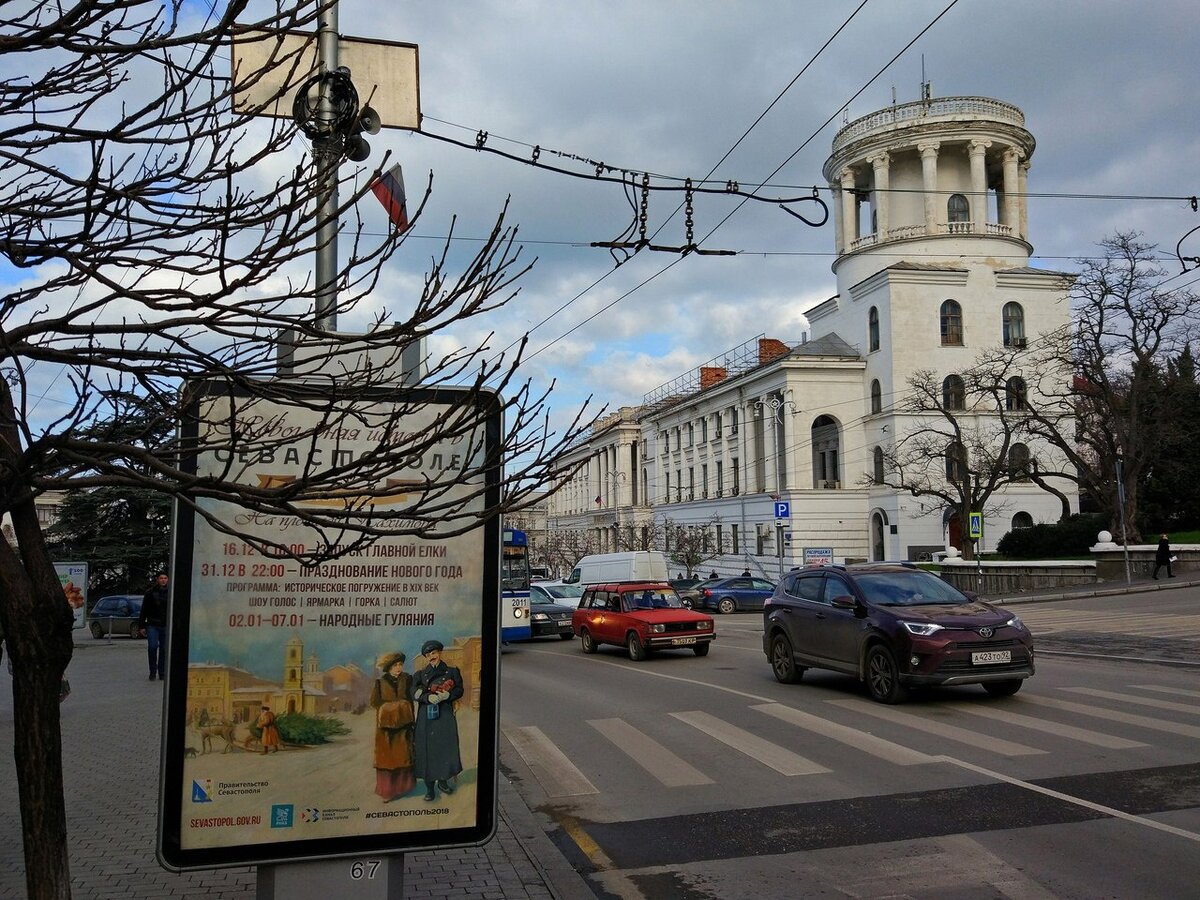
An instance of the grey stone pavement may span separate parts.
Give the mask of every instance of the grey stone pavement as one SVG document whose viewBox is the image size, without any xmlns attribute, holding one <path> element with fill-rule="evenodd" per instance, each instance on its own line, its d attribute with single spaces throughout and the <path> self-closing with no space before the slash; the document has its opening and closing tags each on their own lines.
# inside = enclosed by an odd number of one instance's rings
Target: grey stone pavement
<svg viewBox="0 0 1200 900">
<path fill-rule="evenodd" d="M 68 676 L 73 691 L 61 707 L 70 865 L 74 900 L 113 900 L 129 898 L 216 898 L 223 900 L 255 900 L 256 868 L 250 867 L 173 873 L 159 867 L 155 854 L 163 682 L 148 682 L 145 642 L 120 637 L 96 641 L 80 630 Z M 418 900 L 473 898 L 480 900 L 594 900 L 594 894 L 551 841 L 536 818 L 500 772 L 498 828 L 492 840 L 480 847 L 404 854 L 403 897 Z M 0 900 L 26 898 L 22 842 L 13 752 L 13 702 L 6 658 L 0 669 L 0 811 Z"/>
<path fill-rule="evenodd" d="M 172 873 L 160 868 L 154 855 L 163 683 L 146 681 L 145 643 L 124 638 L 96 641 L 80 631 L 69 672 L 72 694 L 62 706 L 64 762 L 73 897 L 77 900 L 132 898 L 220 898 L 224 900 L 255 900 L 257 872 L 251 867 Z M 480 847 L 405 854 L 402 897 L 417 900 L 476 898 L 483 900 L 590 900 L 596 896 L 545 833 L 543 826 L 500 772 L 498 828 L 493 840 Z M 8 811 L 0 819 L 0 900 L 26 897 L 16 778 L 12 754 L 13 736 L 12 696 L 7 671 L 0 666 L 0 809 Z M 1182 573 L 1179 579 L 1076 587 L 993 598 L 1004 606 L 1198 586 L 1195 573 Z"/>
</svg>

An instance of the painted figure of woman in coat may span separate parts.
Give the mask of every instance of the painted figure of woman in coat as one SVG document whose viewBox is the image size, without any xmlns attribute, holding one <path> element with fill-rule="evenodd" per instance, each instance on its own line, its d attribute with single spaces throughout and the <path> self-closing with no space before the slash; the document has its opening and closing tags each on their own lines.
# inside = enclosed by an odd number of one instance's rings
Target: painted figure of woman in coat
<svg viewBox="0 0 1200 900">
<path fill-rule="evenodd" d="M 376 793 L 387 803 L 411 791 L 416 782 L 413 767 L 412 747 L 414 715 L 411 697 L 412 677 L 403 671 L 406 656 L 403 652 L 386 653 L 378 659 L 378 665 L 382 675 L 374 682 L 369 703 L 376 711 L 376 722 L 374 746 L 374 764 L 376 772 Z"/>
<path fill-rule="evenodd" d="M 428 664 L 414 678 L 412 697 L 418 703 L 415 737 L 414 769 L 416 777 L 424 780 L 426 787 L 425 801 L 434 801 L 438 790 L 447 795 L 454 793 L 455 787 L 451 782 L 462 770 L 458 732 L 453 703 L 463 696 L 464 688 L 460 670 L 446 664 L 441 658 L 444 645 L 436 640 L 429 640 L 422 645 L 421 652 Z"/>
</svg>

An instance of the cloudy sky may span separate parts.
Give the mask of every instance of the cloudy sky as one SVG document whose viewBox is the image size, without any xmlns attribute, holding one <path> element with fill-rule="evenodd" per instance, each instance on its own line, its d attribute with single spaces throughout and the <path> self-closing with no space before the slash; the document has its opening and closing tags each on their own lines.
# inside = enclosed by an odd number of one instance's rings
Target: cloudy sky
<svg viewBox="0 0 1200 900">
<path fill-rule="evenodd" d="M 807 195 L 815 184 L 829 200 L 821 170 L 838 126 L 893 103 L 917 100 L 923 74 L 936 97 L 984 95 L 1021 107 L 1037 143 L 1030 172 L 1029 220 L 1037 267 L 1067 269 L 1115 230 L 1140 230 L 1161 249 L 1167 274 L 1179 275 L 1174 246 L 1200 219 L 1181 198 L 1200 193 L 1200 140 L 1195 102 L 1200 73 L 1194 41 L 1200 30 L 1200 5 L 1193 0 L 1153 0 L 1140 4 L 1110 0 L 743 0 L 739 2 L 456 0 L 417 3 L 340 0 L 341 33 L 419 44 L 423 132 L 386 131 L 372 139 L 371 167 L 389 153 L 403 164 L 410 197 L 434 174 L 431 204 L 380 282 L 377 301 L 402 317 L 455 217 L 456 249 L 471 252 L 509 198 L 508 224 L 518 227 L 523 259 L 537 260 L 515 299 L 501 311 L 435 339 L 433 351 L 486 343 L 498 353 L 529 333 L 524 373 L 541 388 L 556 380 L 552 403 L 560 420 L 591 395 L 599 406 L 637 405 L 648 391 L 763 333 L 790 342 L 802 339 L 805 309 L 833 295 L 833 224 L 812 228 L 772 204 L 701 194 L 694 200 L 693 235 L 706 249 L 734 251 L 733 257 L 643 252 L 616 268 L 611 253 L 588 244 L 615 239 L 630 227 L 634 214 L 620 185 L 556 172 L 437 139 L 433 135 L 471 144 L 486 131 L 486 147 L 528 160 L 538 146 L 539 161 L 587 177 L 597 161 L 677 186 L 684 178 L 734 181 L 772 197 Z M 647 218 L 656 243 L 681 246 L 687 239 L 680 193 L 653 193 Z M 368 231 L 389 227 L 381 206 L 363 209 Z M 1185 255 L 1200 256 L 1200 230 L 1183 246 Z M 816 205 L 800 203 L 794 209 L 812 217 Z"/>
<path fill-rule="evenodd" d="M 1152 199 L 1200 194 L 1200 140 L 1194 97 L 1200 81 L 1194 38 L 1200 31 L 1200 5 L 1191 0 L 1156 0 L 1143 4 L 1098 0 L 957 0 L 877 0 L 829 3 L 806 0 L 553 2 L 546 0 L 380 4 L 342 0 L 341 31 L 419 44 L 423 131 L 469 143 L 487 131 L 487 146 L 527 159 L 540 146 L 539 161 L 588 175 L 595 169 L 558 153 L 671 179 L 710 178 L 751 187 L 769 179 L 766 196 L 795 196 L 825 185 L 820 173 L 839 125 L 892 103 L 917 100 L 923 72 L 936 96 L 986 96 L 1020 106 L 1037 143 L 1029 179 L 1030 193 L 1049 194 L 1029 201 L 1035 266 L 1068 270 L 1114 230 L 1139 230 L 1162 249 L 1166 273 L 1176 276 L 1175 245 L 1200 219 L 1185 201 Z M 706 248 L 736 251 L 736 256 L 699 257 L 644 252 L 615 269 L 611 254 L 588 243 L 614 239 L 630 225 L 632 213 L 620 186 L 571 177 L 411 133 L 386 131 L 371 142 L 402 161 L 411 194 L 432 170 L 435 195 L 394 268 L 419 270 L 456 214 L 462 238 L 482 236 L 507 197 L 525 254 L 538 260 L 515 301 L 472 333 L 447 336 L 464 343 L 494 328 L 497 349 L 530 332 L 528 375 L 539 382 L 558 379 L 556 406 L 572 407 L 588 394 L 611 406 L 639 403 L 646 392 L 762 332 L 792 342 L 804 332 L 803 310 L 833 294 L 833 224 L 811 228 L 773 205 L 702 195 L 694 201 L 694 235 Z M 658 243 L 678 246 L 686 241 L 680 194 L 652 194 L 649 221 Z M 1184 247 L 1185 255 L 1200 255 L 1200 231 Z M 399 271 L 382 289 L 406 282 Z M 796 210 L 814 216 L 813 204 L 798 204 Z M 386 226 L 380 211 L 367 224 Z"/>
</svg>

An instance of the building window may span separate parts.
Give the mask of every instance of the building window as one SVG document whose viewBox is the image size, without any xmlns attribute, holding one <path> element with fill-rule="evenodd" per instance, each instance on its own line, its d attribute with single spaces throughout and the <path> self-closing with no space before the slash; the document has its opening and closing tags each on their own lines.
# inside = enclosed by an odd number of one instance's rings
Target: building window
<svg viewBox="0 0 1200 900">
<path fill-rule="evenodd" d="M 730 409 L 731 433 L 735 435 L 739 433 L 739 413 L 737 407 L 731 407 Z"/>
<path fill-rule="evenodd" d="M 1023 309 L 1019 303 L 1013 302 L 1007 302 L 1002 309 L 1002 333 L 1004 346 L 1021 349 L 1026 346 Z"/>
<path fill-rule="evenodd" d="M 682 502 L 683 496 L 683 489 L 682 470 L 676 470 L 676 502 Z"/>
<path fill-rule="evenodd" d="M 954 373 L 944 378 L 942 389 L 943 409 L 950 411 L 962 411 L 965 407 L 965 386 L 962 378 Z"/>
<path fill-rule="evenodd" d="M 715 430 L 714 437 L 719 439 L 722 435 L 722 413 L 719 411 L 715 413 Z"/>
<path fill-rule="evenodd" d="M 1007 411 L 1020 411 L 1027 409 L 1027 398 L 1025 380 L 1017 375 L 1006 381 L 1005 402 Z"/>
<path fill-rule="evenodd" d="M 733 483 L 732 484 L 732 492 L 736 497 L 740 492 L 740 468 L 738 458 L 734 457 L 731 460 Z"/>
<path fill-rule="evenodd" d="M 731 524 L 730 529 L 731 552 L 735 554 L 740 553 L 739 530 L 739 526 L 736 524 Z"/>
<path fill-rule="evenodd" d="M 690 448 L 694 446 L 694 423 L 689 422 L 687 426 L 687 446 Z"/>
<path fill-rule="evenodd" d="M 877 446 L 873 452 L 873 484 L 880 485 L 884 483 L 884 454 L 882 448 Z"/>
<path fill-rule="evenodd" d="M 970 220 L 970 212 L 968 200 L 963 194 L 955 193 L 949 197 L 947 205 L 947 212 L 948 222 L 952 224 L 957 223 L 968 223 Z M 956 229 L 951 229 L 952 233 Z"/>
<path fill-rule="evenodd" d="M 951 482 L 957 484 L 961 483 L 966 479 L 968 467 L 966 451 L 962 444 L 957 442 L 952 442 L 946 449 L 946 465 L 945 470 L 947 479 Z"/>
<path fill-rule="evenodd" d="M 1012 530 L 1034 527 L 1032 517 L 1029 513 L 1021 511 L 1015 514 L 1012 520 Z"/>
<path fill-rule="evenodd" d="M 961 346 L 963 342 L 963 333 L 962 310 L 960 304 L 953 300 L 946 300 L 942 305 L 940 311 L 940 322 L 941 344 L 948 346 Z"/>
<path fill-rule="evenodd" d="M 688 500 L 695 500 L 695 492 L 694 469 L 693 467 L 688 467 Z"/>
<path fill-rule="evenodd" d="M 706 499 L 709 495 L 708 488 L 708 464 L 702 464 L 701 469 L 701 496 Z"/>
<path fill-rule="evenodd" d="M 719 555 L 724 553 L 724 538 L 722 525 L 718 523 L 715 530 L 716 536 L 716 551 Z"/>
<path fill-rule="evenodd" d="M 715 488 L 717 497 L 723 496 L 723 461 L 719 460 L 716 463 L 716 481 Z"/>
<path fill-rule="evenodd" d="M 882 406 L 881 386 L 878 379 L 874 379 L 871 383 L 870 390 L 870 409 L 872 414 L 877 414 L 882 412 Z"/>
<path fill-rule="evenodd" d="M 675 441 L 675 450 L 678 451 L 681 449 L 681 430 L 679 426 L 674 429 Z"/>
<path fill-rule="evenodd" d="M 1029 448 L 1024 443 L 1015 443 L 1009 448 L 1008 459 L 1008 469 L 1011 477 L 1020 481 L 1027 481 L 1029 474 L 1032 470 L 1032 463 Z"/>
<path fill-rule="evenodd" d="M 880 348 L 880 330 L 878 309 L 871 306 L 868 316 L 869 344 L 869 352 L 878 351 Z"/>
</svg>

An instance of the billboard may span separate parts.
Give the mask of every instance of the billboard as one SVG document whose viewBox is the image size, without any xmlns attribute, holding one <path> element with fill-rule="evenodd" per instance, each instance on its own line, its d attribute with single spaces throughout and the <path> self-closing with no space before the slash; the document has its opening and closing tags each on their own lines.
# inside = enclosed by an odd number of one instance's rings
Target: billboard
<svg viewBox="0 0 1200 900">
<path fill-rule="evenodd" d="M 347 530 L 345 553 L 307 569 L 294 559 L 263 556 L 241 538 L 256 534 L 311 553 L 323 536 L 302 516 L 268 516 L 199 499 L 195 511 L 177 512 L 158 858 L 170 869 L 201 868 L 479 844 L 495 830 L 498 672 L 498 605 L 499 525 L 495 519 L 465 534 L 440 538 L 386 537 L 358 547 Z M 482 425 L 452 442 L 427 448 L 401 471 L 379 471 L 380 484 L 360 497 L 340 488 L 305 503 L 352 509 L 363 517 L 402 517 L 420 495 L 418 485 L 446 485 L 436 501 L 478 510 L 499 502 L 500 472 L 487 468 L 477 482 L 450 486 L 451 476 L 493 454 L 501 427 L 498 398 L 446 389 L 394 389 L 354 404 L 354 426 L 322 429 L 320 390 L 291 403 L 234 397 L 237 421 L 273 424 L 271 447 L 258 453 L 200 452 L 194 458 L 196 472 L 260 486 L 297 480 L 305 466 L 332 467 L 387 442 L 386 424 L 403 408 L 401 429 L 416 434 L 468 404 Z M 199 423 L 183 435 L 185 443 L 227 430 L 228 395 L 219 412 L 198 403 Z M 217 519 L 235 523 L 239 537 L 216 528 Z"/>
<path fill-rule="evenodd" d="M 85 627 L 88 608 L 87 596 L 89 575 L 87 562 L 55 562 L 54 566 L 65 595 L 73 613 L 73 628 L 77 629 Z"/>
</svg>

